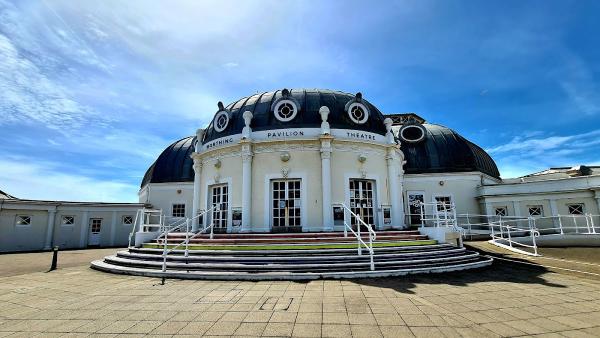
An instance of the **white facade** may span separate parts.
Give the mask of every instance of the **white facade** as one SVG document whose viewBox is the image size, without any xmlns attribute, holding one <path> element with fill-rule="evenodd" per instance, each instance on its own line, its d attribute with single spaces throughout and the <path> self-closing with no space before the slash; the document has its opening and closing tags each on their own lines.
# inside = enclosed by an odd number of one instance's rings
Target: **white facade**
<svg viewBox="0 0 600 338">
<path fill-rule="evenodd" d="M 66 202 L 26 200 L 12 198 L 0 199 L 0 252 L 48 250 L 57 245 L 60 249 L 80 249 L 90 247 L 122 247 L 127 245 L 127 241 L 132 230 L 137 210 L 145 205 L 138 203 L 100 203 Z"/>
</svg>

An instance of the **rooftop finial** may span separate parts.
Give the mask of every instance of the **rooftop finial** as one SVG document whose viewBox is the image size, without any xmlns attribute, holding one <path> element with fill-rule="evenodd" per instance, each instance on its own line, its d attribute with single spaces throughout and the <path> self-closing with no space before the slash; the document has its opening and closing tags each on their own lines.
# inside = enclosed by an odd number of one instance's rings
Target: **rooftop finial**
<svg viewBox="0 0 600 338">
<path fill-rule="evenodd" d="M 219 100 L 218 105 L 219 111 L 225 110 L 225 108 L 222 102 L 220 101 Z"/>
<path fill-rule="evenodd" d="M 288 97 L 290 93 L 288 89 L 286 88 L 285 87 L 282 91 L 282 96 L 284 97 Z"/>
<path fill-rule="evenodd" d="M 357 92 L 355 96 L 355 98 L 357 102 L 361 102 L 362 100 L 362 94 L 361 92 Z"/>
</svg>

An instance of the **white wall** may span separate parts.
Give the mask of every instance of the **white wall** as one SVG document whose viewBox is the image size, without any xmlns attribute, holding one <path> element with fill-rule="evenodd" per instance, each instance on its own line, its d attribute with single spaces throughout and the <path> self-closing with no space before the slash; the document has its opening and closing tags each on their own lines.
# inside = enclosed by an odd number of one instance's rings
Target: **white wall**
<svg viewBox="0 0 600 338">
<path fill-rule="evenodd" d="M 99 247 L 123 246 L 127 245 L 128 237 L 133 225 L 123 225 L 123 216 L 131 216 L 135 218 L 136 210 L 142 207 L 142 204 L 119 204 L 60 202 L 44 201 L 4 200 L 0 210 L 0 251 L 4 252 L 44 250 L 48 247 L 59 246 L 60 249 L 78 249 L 87 247 L 90 234 L 89 218 L 102 218 Z M 31 216 L 31 224 L 27 226 L 19 226 L 15 224 L 17 215 Z M 74 225 L 63 225 L 63 216 L 74 216 Z M 53 227 L 48 228 L 50 212 L 55 210 Z M 50 242 L 47 241 L 48 231 L 50 231 Z"/>
</svg>

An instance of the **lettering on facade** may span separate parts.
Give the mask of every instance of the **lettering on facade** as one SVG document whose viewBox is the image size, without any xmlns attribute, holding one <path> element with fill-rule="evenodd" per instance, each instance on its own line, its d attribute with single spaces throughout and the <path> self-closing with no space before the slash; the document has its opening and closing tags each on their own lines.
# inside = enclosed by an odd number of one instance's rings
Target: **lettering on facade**
<svg viewBox="0 0 600 338">
<path fill-rule="evenodd" d="M 217 146 L 228 145 L 226 144 L 230 144 L 234 143 L 233 138 L 224 138 L 226 139 L 221 139 L 213 141 L 209 143 L 205 146 L 207 150 Z"/>
<path fill-rule="evenodd" d="M 375 141 L 375 136 L 370 134 L 358 132 L 352 132 L 348 131 L 347 133 L 347 137 L 349 138 L 353 138 L 365 140 L 371 140 Z"/>
<path fill-rule="evenodd" d="M 272 138 L 289 137 L 293 137 L 304 136 L 304 131 L 294 130 L 285 130 L 281 131 L 271 131 L 267 133 L 267 138 Z"/>
</svg>

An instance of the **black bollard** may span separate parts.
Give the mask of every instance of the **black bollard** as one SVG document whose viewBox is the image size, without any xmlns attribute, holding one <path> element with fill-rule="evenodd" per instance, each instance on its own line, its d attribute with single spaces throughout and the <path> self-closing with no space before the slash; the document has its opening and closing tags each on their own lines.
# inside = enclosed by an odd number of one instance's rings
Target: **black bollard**
<svg viewBox="0 0 600 338">
<path fill-rule="evenodd" d="M 56 270 L 57 266 L 58 248 L 59 250 L 58 246 L 54 246 L 56 247 L 53 247 L 53 254 L 52 263 L 49 271 L 51 271 Z"/>
</svg>

